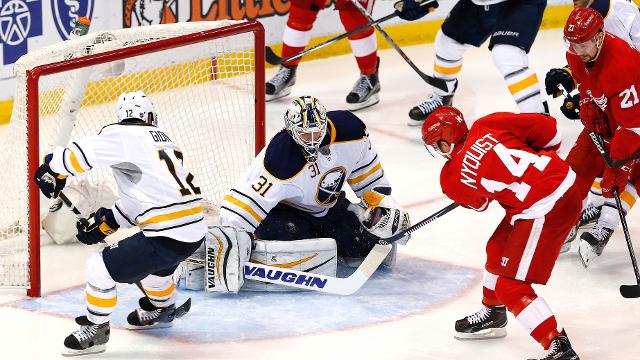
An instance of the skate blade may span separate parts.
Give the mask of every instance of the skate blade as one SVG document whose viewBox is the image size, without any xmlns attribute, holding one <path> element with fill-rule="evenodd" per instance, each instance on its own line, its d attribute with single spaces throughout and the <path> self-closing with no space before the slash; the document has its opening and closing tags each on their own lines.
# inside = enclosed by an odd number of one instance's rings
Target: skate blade
<svg viewBox="0 0 640 360">
<path fill-rule="evenodd" d="M 496 328 L 488 329 L 480 331 L 473 333 L 465 333 L 457 332 L 453 335 L 455 339 L 464 341 L 471 340 L 485 340 L 503 338 L 507 336 L 506 328 L 502 327 L 503 328 Z"/>
<path fill-rule="evenodd" d="M 127 323 L 126 325 L 125 323 L 125 328 L 131 330 L 147 330 L 151 329 L 168 328 L 173 326 L 173 322 L 159 322 L 152 325 L 143 326 L 139 326 Z"/>
<path fill-rule="evenodd" d="M 106 351 L 106 347 L 105 343 L 100 345 L 96 345 L 92 347 L 82 350 L 78 350 L 67 348 L 65 347 L 62 352 L 61 355 L 67 357 L 80 356 L 84 355 L 102 353 Z"/>
<path fill-rule="evenodd" d="M 291 86 L 282 90 L 280 93 L 272 95 L 266 94 L 265 97 L 265 101 L 268 102 L 281 98 L 285 97 L 291 94 L 292 90 L 292 86 Z"/>
<path fill-rule="evenodd" d="M 560 250 L 560 254 L 563 254 L 569 252 L 571 250 L 572 244 L 573 243 L 569 242 L 563 244 Z"/>
<path fill-rule="evenodd" d="M 375 94 L 371 95 L 368 99 L 363 102 L 359 103 L 347 103 L 347 109 L 351 111 L 356 111 L 364 109 L 370 107 L 379 103 L 379 94 Z"/>
<path fill-rule="evenodd" d="M 580 244 L 578 251 L 579 256 L 582 264 L 585 269 L 588 268 L 589 264 L 592 260 L 598 256 L 590 245 L 585 241 L 581 241 Z"/>
</svg>

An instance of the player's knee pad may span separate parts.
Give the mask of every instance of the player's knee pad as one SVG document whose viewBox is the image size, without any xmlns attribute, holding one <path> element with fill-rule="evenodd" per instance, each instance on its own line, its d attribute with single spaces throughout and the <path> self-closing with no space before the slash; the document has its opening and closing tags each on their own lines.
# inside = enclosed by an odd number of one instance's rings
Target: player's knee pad
<svg viewBox="0 0 640 360">
<path fill-rule="evenodd" d="M 464 52 L 468 49 L 470 45 L 464 44 L 457 41 L 443 33 L 443 31 L 439 30 L 436 36 L 435 41 L 435 50 L 437 57 L 450 62 L 456 62 L 455 66 L 461 65 Z"/>
<path fill-rule="evenodd" d="M 111 289 L 115 287 L 116 283 L 112 277 L 109 273 L 106 267 L 105 263 L 103 259 L 102 252 L 98 252 L 93 254 L 88 258 L 86 266 L 86 273 L 87 283 L 93 287 L 99 289 Z"/>
<path fill-rule="evenodd" d="M 290 241 L 266 240 L 255 240 L 253 243 L 253 249 L 251 255 L 251 262 L 268 265 L 282 267 L 289 269 L 335 277 L 337 269 L 337 248 L 335 240 L 330 238 L 315 238 Z M 258 281 L 246 280 L 242 289 L 254 291 L 291 291 L 293 288 Z"/>
<path fill-rule="evenodd" d="M 249 261 L 252 243 L 251 236 L 249 233 L 243 230 L 228 226 L 210 226 L 205 241 L 205 289 L 209 292 L 237 293 L 244 282 L 244 265 Z"/>
<path fill-rule="evenodd" d="M 524 50 L 512 45 L 502 44 L 496 44 L 491 51 L 494 64 L 499 71 L 504 76 L 506 76 L 520 70 L 528 68 L 529 64 L 528 56 Z"/>
</svg>

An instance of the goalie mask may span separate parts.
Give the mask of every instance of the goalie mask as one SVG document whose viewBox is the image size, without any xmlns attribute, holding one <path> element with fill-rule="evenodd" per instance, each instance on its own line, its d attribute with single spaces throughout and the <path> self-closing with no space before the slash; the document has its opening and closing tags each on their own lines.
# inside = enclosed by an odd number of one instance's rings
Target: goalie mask
<svg viewBox="0 0 640 360">
<path fill-rule="evenodd" d="M 130 119 L 138 119 L 150 125 L 157 126 L 157 115 L 154 110 L 154 107 L 150 100 L 145 93 L 139 90 L 134 92 L 121 94 L 118 100 L 118 117 L 119 121 L 122 121 Z"/>
<path fill-rule="evenodd" d="M 297 144 L 301 146 L 308 162 L 315 162 L 318 157 L 318 153 L 320 145 L 326 134 L 327 128 L 327 118 L 326 111 L 324 107 L 317 98 L 310 96 L 302 96 L 293 100 L 284 117 L 285 121 L 285 128 Z"/>
<path fill-rule="evenodd" d="M 462 114 L 458 109 L 450 106 L 442 106 L 432 112 L 422 125 L 422 139 L 428 151 L 431 154 L 430 148 L 447 159 L 450 159 L 453 152 L 454 146 L 463 142 L 468 130 Z"/>
</svg>

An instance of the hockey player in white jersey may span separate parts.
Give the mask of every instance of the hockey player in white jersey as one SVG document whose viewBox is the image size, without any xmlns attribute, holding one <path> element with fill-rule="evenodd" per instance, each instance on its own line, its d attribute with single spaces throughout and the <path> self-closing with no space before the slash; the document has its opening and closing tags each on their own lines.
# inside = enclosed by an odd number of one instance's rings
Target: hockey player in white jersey
<svg viewBox="0 0 640 360">
<path fill-rule="evenodd" d="M 207 228 L 204 219 L 200 191 L 193 176 L 183 165 L 184 155 L 169 136 L 157 127 L 157 116 L 149 99 L 142 91 L 122 94 L 119 98 L 117 111 L 119 122 L 103 127 L 97 135 L 75 140 L 66 147 L 56 147 L 34 174 L 35 180 L 42 193 L 49 198 L 58 196 L 65 186 L 67 177 L 85 173 L 95 168 L 107 166 L 111 168 L 118 187 L 118 199 L 111 208 L 99 208 L 87 221 L 77 223 L 77 239 L 86 244 L 102 243 L 106 237 L 120 228 L 138 227 L 141 231 L 90 256 L 86 268 L 86 315 L 75 318 L 80 327 L 65 339 L 63 355 L 79 355 L 105 351 L 110 332 L 109 321 L 117 302 L 116 283 L 141 283 L 147 296 L 140 299 L 141 307 L 128 315 L 127 322 L 130 329 L 140 329 L 170 326 L 175 314 L 176 295 L 172 275 L 178 264 L 192 254 L 202 244 Z"/>
<path fill-rule="evenodd" d="M 391 189 L 380 160 L 371 146 L 365 126 L 361 120 L 349 111 L 327 111 L 316 97 L 304 96 L 294 99 L 284 116 L 285 128 L 276 134 L 259 154 L 242 177 L 223 199 L 220 214 L 220 228 L 225 236 L 206 243 L 207 259 L 227 259 L 226 253 L 230 247 L 226 243 L 238 234 L 252 233 L 254 238 L 251 260 L 274 265 L 335 276 L 337 254 L 352 266 L 368 254 L 377 238 L 390 236 L 410 226 L 408 214 L 400 209 L 391 195 Z M 241 259 L 240 263 L 221 265 L 219 271 L 206 271 L 206 291 L 237 292 L 242 284 L 242 278 L 222 279 L 219 275 L 223 268 L 228 273 L 241 274 L 242 262 L 249 259 Z M 350 203 L 342 190 L 346 183 L 362 201 L 362 206 Z M 387 259 L 390 264 L 395 258 L 393 252 Z M 275 290 L 266 286 L 260 290 Z"/>
<path fill-rule="evenodd" d="M 454 94 L 458 85 L 458 76 L 462 68 L 464 52 L 472 46 L 479 47 L 490 37 L 489 46 L 495 67 L 503 76 L 508 89 L 521 112 L 548 113 L 547 103 L 542 98 L 538 79 L 534 70 L 529 67 L 528 54 L 538 32 L 547 0 L 459 0 L 452 9 L 436 36 L 435 47 L 434 77 L 445 80 L 449 91 L 433 88 L 432 93 L 427 99 L 410 110 L 408 126 L 421 126 L 425 119 L 436 109 L 445 105 L 452 105 Z M 406 17 L 402 12 L 398 15 L 405 20 L 415 20 L 415 17 Z M 416 0 L 405 0 L 405 8 L 407 3 Z"/>
<path fill-rule="evenodd" d="M 581 235 L 579 254 L 583 261 L 583 265 L 588 266 L 590 261 L 600 256 L 614 231 L 619 226 L 620 220 L 615 199 L 603 198 L 600 186 L 601 178 L 596 178 L 589 195 L 588 200 L 578 223 L 565 241 L 561 250 L 562 254 L 569 251 L 580 230 L 586 230 Z M 590 7 L 599 12 L 604 19 L 604 30 L 624 40 L 635 49 L 640 49 L 640 12 L 636 4 L 628 0 L 573 0 L 574 6 L 578 8 Z M 568 119 L 579 120 L 579 108 L 572 105 L 580 103 L 580 97 L 568 67 L 549 69 L 545 79 L 545 87 L 548 95 L 559 96 L 559 84 L 572 95 L 565 98 L 560 110 Z M 629 183 L 621 193 L 620 198 L 624 214 L 628 213 L 638 199 L 638 192 L 633 184 Z"/>
</svg>

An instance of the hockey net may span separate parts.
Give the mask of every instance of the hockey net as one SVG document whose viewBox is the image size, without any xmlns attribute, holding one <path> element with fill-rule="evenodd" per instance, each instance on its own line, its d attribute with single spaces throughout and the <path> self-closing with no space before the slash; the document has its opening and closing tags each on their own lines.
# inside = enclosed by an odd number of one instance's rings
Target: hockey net
<svg viewBox="0 0 640 360">
<path fill-rule="evenodd" d="M 31 177 L 43 156 L 58 145 L 66 146 L 70 140 L 98 133 L 103 126 L 117 121 L 116 102 L 120 93 L 142 90 L 151 98 L 159 118 L 159 125 L 181 148 L 185 155 L 185 166 L 195 175 L 206 201 L 205 207 L 210 215 L 214 215 L 224 194 L 246 169 L 254 156 L 264 144 L 264 35 L 262 26 L 256 22 L 218 21 L 159 25 L 94 33 L 31 52 L 20 59 L 14 67 L 17 85 L 11 121 L 1 144 L 4 148 L 0 166 L 4 171 L 3 189 L 5 200 L 0 208 L 0 287 L 25 287 L 30 296 L 40 296 L 40 259 L 41 219 L 47 212 L 51 202 L 40 194 Z M 116 187 L 110 169 L 97 169 L 69 180 L 67 186 L 89 183 L 101 187 Z"/>
</svg>

